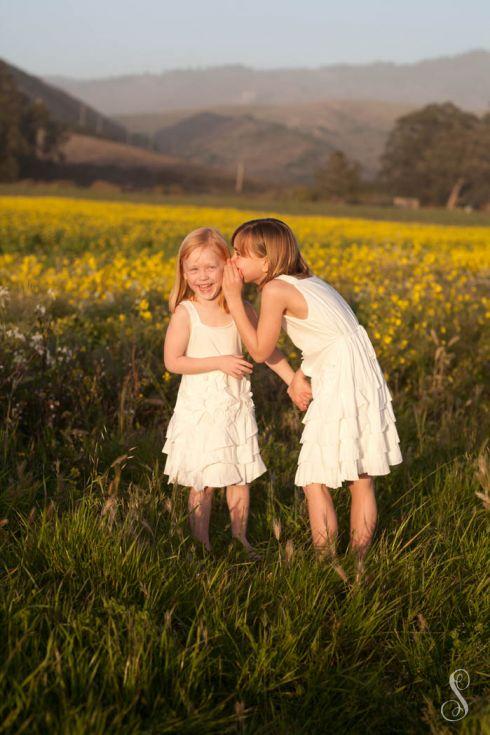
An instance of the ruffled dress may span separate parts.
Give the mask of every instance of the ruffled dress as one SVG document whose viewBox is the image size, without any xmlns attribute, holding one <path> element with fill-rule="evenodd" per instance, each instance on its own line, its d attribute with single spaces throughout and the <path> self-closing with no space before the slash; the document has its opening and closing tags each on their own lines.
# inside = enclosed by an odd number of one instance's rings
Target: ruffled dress
<svg viewBox="0 0 490 735">
<path fill-rule="evenodd" d="M 334 288 L 316 276 L 301 279 L 290 275 L 281 275 L 277 277 L 293 285 L 303 294 L 308 307 L 308 315 L 304 320 L 284 314 L 282 325 L 293 343 L 303 352 L 301 370 L 310 378 L 313 397 L 303 419 L 304 428 L 302 434 L 295 484 L 302 487 L 312 483 L 321 483 L 330 488 L 340 487 L 343 481 L 357 480 L 362 472 L 373 476 L 389 474 L 391 466 L 402 462 L 391 395 L 367 333 L 348 304 Z"/>
<path fill-rule="evenodd" d="M 204 373 L 183 375 L 181 381 L 173 414 L 167 428 L 165 443 L 162 450 L 167 456 L 164 472 L 169 477 L 168 482 L 194 488 L 201 491 L 206 487 L 221 487 L 238 484 L 248 484 L 267 470 L 261 458 L 258 442 L 258 432 L 249 377 L 238 379 L 217 370 Z M 207 357 L 242 353 L 242 344 L 234 321 L 223 327 L 210 326 L 203 323 L 195 306 L 190 300 L 180 302 L 189 312 L 191 330 L 186 355 L 190 357 Z"/>
</svg>

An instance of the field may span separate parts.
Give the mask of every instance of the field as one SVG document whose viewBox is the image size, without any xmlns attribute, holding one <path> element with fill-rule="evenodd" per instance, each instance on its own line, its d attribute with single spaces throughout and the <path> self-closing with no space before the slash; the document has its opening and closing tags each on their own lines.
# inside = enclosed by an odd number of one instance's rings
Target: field
<svg viewBox="0 0 490 735">
<path fill-rule="evenodd" d="M 302 419 L 277 378 L 260 364 L 252 377 L 262 454 L 270 472 L 253 483 L 249 537 L 264 557 L 251 563 L 230 544 L 225 498 L 218 492 L 212 522 L 213 558 L 203 558 L 188 538 L 185 490 L 166 484 L 161 449 L 180 378 L 163 371 L 162 348 L 176 248 L 187 231 L 204 224 L 218 226 L 226 236 L 254 212 L 227 208 L 2 196 L 0 202 L 0 510 L 2 662 L 0 680 L 0 733 L 247 733 L 413 733 L 490 733 L 488 534 L 490 467 L 488 455 L 488 288 L 490 228 L 376 221 L 292 214 L 283 216 L 296 232 L 309 266 L 343 293 L 370 334 L 393 395 L 404 463 L 377 481 L 379 524 L 367 562 L 369 579 L 363 586 L 345 585 L 328 564 L 317 562 L 311 554 L 306 510 L 300 489 L 292 486 Z M 469 710 L 456 726 L 443 719 L 441 705 L 456 698 L 448 683 L 452 671 L 466 669 L 471 681 L 463 693 Z M 348 553 L 348 488 L 334 491 L 340 523 L 339 551 L 349 572 L 353 563 Z M 293 347 L 285 338 L 282 344 L 294 367 L 300 363 Z"/>
<path fill-rule="evenodd" d="M 163 193 L 156 190 L 128 191 L 114 191 L 115 187 L 101 182 L 91 188 L 76 186 L 67 181 L 37 182 L 22 181 L 11 184 L 0 184 L 0 196 L 13 196 L 36 197 L 41 196 L 83 199 L 139 203 L 169 206 L 184 205 L 211 208 L 249 210 L 295 215 L 313 215 L 325 217 L 363 219 L 428 224 L 456 225 L 466 227 L 490 227 L 490 212 L 478 210 L 469 211 L 459 208 L 452 210 L 426 207 L 414 210 L 372 203 L 347 204 L 299 199 L 296 192 L 269 192 L 236 194 L 234 190 L 227 193 Z"/>
</svg>

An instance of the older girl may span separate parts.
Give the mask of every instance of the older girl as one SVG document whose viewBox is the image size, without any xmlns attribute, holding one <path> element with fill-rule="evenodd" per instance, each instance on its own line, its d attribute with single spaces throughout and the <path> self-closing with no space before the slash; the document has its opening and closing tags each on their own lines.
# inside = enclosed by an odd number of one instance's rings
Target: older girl
<svg viewBox="0 0 490 735">
<path fill-rule="evenodd" d="M 313 541 L 321 556 L 327 554 L 334 558 L 337 533 L 337 517 L 329 489 L 337 488 L 347 481 L 351 494 L 351 547 L 356 552 L 359 577 L 363 569 L 363 561 L 373 535 L 377 519 L 377 510 L 374 487 L 374 476 L 388 474 L 390 466 L 402 462 L 391 396 L 368 335 L 345 300 L 332 286 L 311 273 L 302 256 L 293 233 L 285 223 L 273 218 L 247 221 L 237 229 L 232 238 L 234 256 L 225 268 L 223 291 L 241 337 L 251 357 L 257 362 L 267 359 L 276 345 L 282 326 L 303 355 L 302 364 L 288 390 L 291 397 L 296 399 L 296 389 L 306 377 L 311 378 L 313 399 L 303 420 L 304 426 L 295 483 L 305 489 Z M 241 295 L 243 281 L 256 284 L 261 292 L 261 308 L 257 327 L 248 317 Z"/>
</svg>

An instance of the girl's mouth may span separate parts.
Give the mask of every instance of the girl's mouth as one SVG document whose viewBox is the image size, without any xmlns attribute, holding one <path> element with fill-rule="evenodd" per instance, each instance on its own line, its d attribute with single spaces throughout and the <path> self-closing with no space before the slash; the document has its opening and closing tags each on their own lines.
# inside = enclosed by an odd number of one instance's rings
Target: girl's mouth
<svg viewBox="0 0 490 735">
<path fill-rule="evenodd" d="M 208 285 L 204 286 L 198 286 L 199 290 L 204 293 L 209 293 L 213 287 L 212 283 Z"/>
</svg>

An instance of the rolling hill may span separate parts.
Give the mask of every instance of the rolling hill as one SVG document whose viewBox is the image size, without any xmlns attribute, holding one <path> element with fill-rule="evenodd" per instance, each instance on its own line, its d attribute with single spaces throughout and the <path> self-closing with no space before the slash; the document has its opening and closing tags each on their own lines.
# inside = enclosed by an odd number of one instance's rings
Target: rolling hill
<svg viewBox="0 0 490 735">
<path fill-rule="evenodd" d="M 30 174 L 35 180 L 69 180 L 82 185 L 90 185 L 97 181 L 105 181 L 127 188 L 147 188 L 157 186 L 184 191 L 233 191 L 235 177 L 227 171 L 213 169 L 173 156 L 168 156 L 141 146 L 127 144 L 128 138 L 134 138 L 123 125 L 102 115 L 81 101 L 4 61 L 0 60 L 1 67 L 13 78 L 16 88 L 32 101 L 42 101 L 48 110 L 51 117 L 66 126 L 66 139 L 59 147 L 60 157 L 41 157 L 31 163 Z M 250 180 L 249 190 L 260 190 L 260 185 Z"/>
<path fill-rule="evenodd" d="M 12 77 L 18 89 L 31 101 L 42 101 L 53 118 L 73 129 L 78 130 L 86 134 L 91 134 L 101 136 L 118 141 L 125 141 L 127 136 L 125 128 L 120 124 L 102 114 L 86 103 L 57 88 L 5 61 L 0 59 L 0 63 Z"/>
<path fill-rule="evenodd" d="M 302 104 L 331 99 L 356 100 L 377 100 L 419 106 L 432 102 L 450 101 L 466 109 L 481 111 L 487 107 L 490 96 L 490 51 L 476 50 L 462 54 L 425 60 L 409 64 L 378 62 L 362 65 L 337 64 L 311 69 L 293 68 L 289 69 L 257 70 L 238 65 L 199 69 L 172 70 L 159 74 L 129 75 L 104 79 L 80 80 L 60 76 L 50 77 L 49 81 L 108 115 L 133 114 L 168 111 L 179 109 L 201 109 L 227 105 L 281 105 Z"/>
<path fill-rule="evenodd" d="M 480 50 L 454 56 L 426 60 L 411 64 L 376 63 L 363 65 L 334 65 L 311 69 L 254 70 L 239 65 L 204 69 L 177 70 L 158 74 L 133 75 L 97 80 L 76 80 L 63 77 L 49 77 L 50 85 L 10 65 L 19 87 L 32 99 L 42 98 L 55 118 L 67 123 L 73 132 L 110 138 L 121 144 L 130 140 L 142 143 L 148 138 L 160 155 L 134 146 L 117 149 L 71 138 L 68 158 L 86 156 L 85 160 L 71 161 L 70 165 L 109 167 L 116 179 L 123 168 L 138 172 L 138 180 L 142 182 L 144 169 L 151 173 L 149 181 L 155 181 L 156 171 L 183 177 L 187 186 L 192 184 L 192 175 L 205 187 L 207 180 L 232 182 L 239 163 L 245 164 L 246 181 L 285 186 L 311 183 L 316 169 L 324 163 L 333 149 L 341 149 L 349 158 L 359 161 L 367 178 L 375 176 L 387 137 L 398 117 L 425 103 L 449 100 L 465 108 L 482 110 L 490 97 L 490 52 Z M 115 121 L 107 115 L 119 115 Z"/>
<path fill-rule="evenodd" d="M 244 162 L 247 170 L 251 175 L 272 180 L 285 177 L 297 183 L 310 183 L 314 169 L 323 163 L 333 149 L 340 149 L 361 163 L 365 174 L 369 177 L 377 172 L 379 158 L 387 137 L 397 117 L 409 111 L 410 107 L 392 103 L 341 101 L 331 101 L 300 105 L 260 105 L 218 107 L 201 110 L 182 110 L 163 114 L 123 116 L 119 119 L 129 131 L 150 136 L 160 151 L 206 165 L 214 165 L 228 169 L 234 168 L 239 160 Z"/>
<path fill-rule="evenodd" d="M 62 147 L 65 174 L 68 178 L 71 172 L 78 170 L 87 184 L 99 179 L 111 181 L 124 187 L 176 186 L 189 191 L 233 191 L 234 179 L 232 175 L 224 171 L 201 166 L 170 156 L 138 147 L 93 137 L 72 133 Z M 250 182 L 250 189 L 257 190 L 256 182 Z"/>
</svg>

